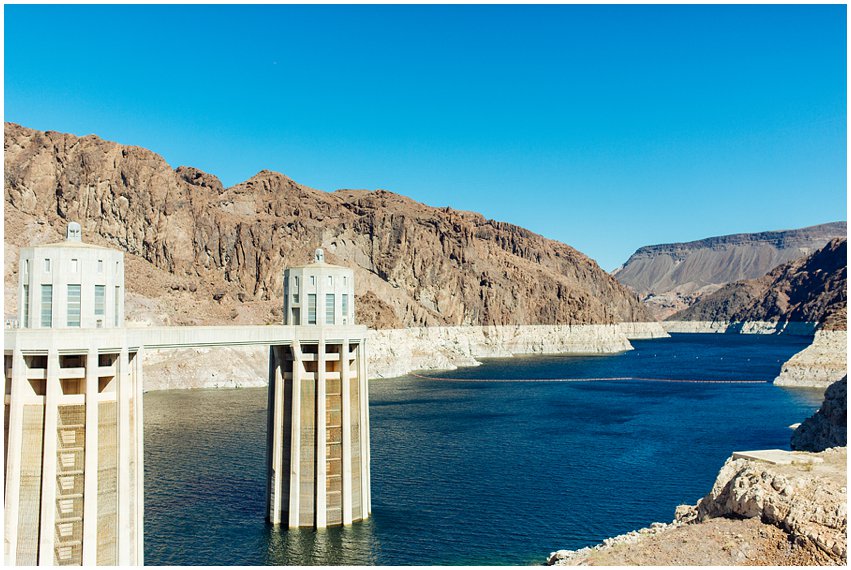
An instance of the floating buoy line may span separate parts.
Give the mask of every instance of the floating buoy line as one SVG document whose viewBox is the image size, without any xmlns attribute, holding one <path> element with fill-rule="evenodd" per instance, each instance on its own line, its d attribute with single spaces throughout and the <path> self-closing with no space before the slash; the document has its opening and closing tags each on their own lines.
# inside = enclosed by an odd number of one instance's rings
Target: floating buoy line
<svg viewBox="0 0 851 570">
<path fill-rule="evenodd" d="M 679 379 L 636 377 L 631 376 L 617 377 L 573 378 L 537 378 L 525 379 L 493 378 L 489 379 L 481 378 L 459 378 L 427 376 L 411 372 L 410 376 L 426 380 L 435 381 L 462 382 L 493 383 L 514 383 L 518 382 L 529 383 L 553 383 L 557 382 L 566 383 L 571 382 L 575 383 L 584 382 L 610 382 L 625 381 L 648 382 L 684 383 L 715 384 L 765 384 L 769 382 L 765 380 L 731 379 Z"/>
</svg>

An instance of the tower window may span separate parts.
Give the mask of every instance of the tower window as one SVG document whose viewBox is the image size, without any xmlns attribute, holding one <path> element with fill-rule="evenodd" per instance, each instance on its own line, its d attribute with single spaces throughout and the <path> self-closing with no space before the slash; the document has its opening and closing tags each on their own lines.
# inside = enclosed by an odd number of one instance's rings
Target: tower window
<svg viewBox="0 0 851 570">
<path fill-rule="evenodd" d="M 81 309 L 81 285 L 77 284 L 69 284 L 67 287 L 67 326 L 72 327 L 80 327 Z"/>
<path fill-rule="evenodd" d="M 95 285 L 95 316 L 105 316 L 105 285 Z"/>
<path fill-rule="evenodd" d="M 99 259 L 97 263 L 97 272 L 100 274 L 102 274 L 104 270 L 104 265 L 103 260 Z"/>
<path fill-rule="evenodd" d="M 23 311 L 21 327 L 28 328 L 29 324 L 29 285 L 24 283 L 23 288 Z"/>
<path fill-rule="evenodd" d="M 52 327 L 52 285 L 41 285 L 41 327 Z"/>
<path fill-rule="evenodd" d="M 326 294 L 325 305 L 325 324 L 335 324 L 335 294 Z"/>
<path fill-rule="evenodd" d="M 328 275 L 328 285 L 329 287 L 333 287 L 333 276 Z"/>
<path fill-rule="evenodd" d="M 316 324 L 316 294 L 308 294 L 308 324 Z"/>
<path fill-rule="evenodd" d="M 47 258 L 45 259 L 44 260 L 44 271 L 46 272 L 50 272 L 51 268 L 51 260 Z"/>
<path fill-rule="evenodd" d="M 342 293 L 342 314 L 344 318 L 349 316 L 348 313 L 348 294 L 344 293 L 343 295 Z"/>
<path fill-rule="evenodd" d="M 76 274 L 79 270 L 79 264 L 78 259 L 71 259 L 71 272 Z"/>
</svg>

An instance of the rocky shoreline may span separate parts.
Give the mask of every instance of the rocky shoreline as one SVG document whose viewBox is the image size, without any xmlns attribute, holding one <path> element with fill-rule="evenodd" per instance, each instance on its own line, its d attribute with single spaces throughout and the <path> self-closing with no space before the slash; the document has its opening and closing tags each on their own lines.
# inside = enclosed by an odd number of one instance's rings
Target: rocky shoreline
<svg viewBox="0 0 851 570">
<path fill-rule="evenodd" d="M 781 333 L 806 336 L 813 335 L 816 331 L 818 324 L 814 322 L 752 321 L 737 322 L 729 321 L 661 321 L 661 325 L 669 333 L 710 333 L 733 334 L 777 334 Z"/>
<path fill-rule="evenodd" d="M 551 553 L 546 564 L 572 566 L 601 565 L 844 565 L 847 559 L 847 498 L 846 475 L 847 447 L 829 449 L 820 453 L 789 452 L 797 461 L 788 465 L 775 465 L 757 460 L 730 457 L 721 470 L 711 492 L 696 505 L 678 507 L 672 523 L 655 523 L 649 527 L 604 540 L 601 544 L 573 551 L 563 550 Z"/>
<path fill-rule="evenodd" d="M 612 354 L 633 349 L 629 340 L 667 337 L 671 333 L 756 334 L 813 334 L 815 323 L 769 323 L 675 322 L 627 322 L 614 325 L 525 325 L 430 327 L 371 330 L 368 337 L 369 351 L 368 371 L 370 378 L 389 378 L 401 376 L 417 370 L 453 370 L 459 367 L 480 365 L 480 358 L 509 357 L 514 355 L 573 354 Z M 145 390 L 211 388 L 261 387 L 267 384 L 267 360 L 265 347 L 234 347 L 152 351 L 145 353 Z M 817 330 L 811 345 L 785 362 L 775 383 L 780 386 L 825 388 L 845 374 L 847 359 L 847 331 Z"/>
<path fill-rule="evenodd" d="M 695 505 L 683 505 L 677 508 L 672 523 L 655 523 L 649 527 L 604 540 L 601 544 L 576 550 L 562 550 L 551 553 L 547 559 L 549 565 L 846 565 L 847 560 L 847 381 L 843 378 L 828 388 L 824 403 L 818 412 L 799 427 L 792 438 L 792 448 L 805 451 L 786 452 L 778 450 L 734 453 L 722 467 L 710 492 Z"/>
<path fill-rule="evenodd" d="M 452 370 L 459 367 L 480 365 L 479 358 L 503 357 L 534 354 L 613 354 L 633 349 L 629 339 L 659 338 L 669 336 L 658 322 L 643 322 L 606 325 L 524 325 L 431 327 L 371 330 L 368 334 L 368 371 L 370 378 L 390 378 L 404 375 L 416 370 Z M 228 347 L 149 351 L 145 353 L 144 381 L 146 391 L 174 389 L 259 387 L 267 385 L 267 349 L 263 347 Z"/>
<path fill-rule="evenodd" d="M 793 356 L 783 364 L 780 374 L 774 381 L 774 385 L 790 387 L 808 387 L 825 388 L 843 377 L 847 372 L 847 331 L 841 330 L 820 330 L 815 333 L 813 341 L 808 347 Z"/>
<path fill-rule="evenodd" d="M 459 327 L 429 327 L 370 331 L 368 339 L 369 347 L 369 373 L 371 378 L 385 378 L 401 376 L 416 370 L 451 370 L 464 366 L 478 366 L 480 358 L 509 357 L 514 355 L 547 354 L 613 354 L 633 349 L 628 340 L 642 338 L 657 338 L 669 336 L 658 323 L 624 323 L 615 325 L 513 325 L 482 327 L 469 326 Z"/>
</svg>

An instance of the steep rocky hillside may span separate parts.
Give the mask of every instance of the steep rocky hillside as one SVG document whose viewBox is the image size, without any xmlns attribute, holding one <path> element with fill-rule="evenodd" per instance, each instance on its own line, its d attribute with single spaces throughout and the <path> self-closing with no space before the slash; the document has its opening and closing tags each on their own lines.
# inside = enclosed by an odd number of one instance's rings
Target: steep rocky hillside
<svg viewBox="0 0 851 570">
<path fill-rule="evenodd" d="M 635 296 L 579 251 L 510 224 L 488 220 L 476 213 L 429 207 L 388 191 L 340 190 L 330 193 L 307 188 L 276 172 L 263 171 L 247 181 L 226 189 L 215 176 L 187 167 L 172 168 L 158 155 L 145 149 L 104 141 L 95 136 L 78 137 L 51 131 L 42 132 L 7 123 L 5 129 L 6 315 L 14 314 L 17 249 L 31 243 L 60 239 L 69 220 L 81 222 L 85 240 L 127 251 L 128 317 L 134 321 L 171 324 L 200 324 L 216 322 L 274 322 L 279 320 L 284 266 L 309 261 L 314 247 L 325 247 L 327 261 L 353 267 L 358 284 L 358 319 L 376 328 L 470 324 L 576 324 L 650 320 Z"/>
<path fill-rule="evenodd" d="M 711 292 L 728 283 L 761 277 L 778 265 L 803 257 L 822 247 L 831 239 L 847 236 L 846 222 L 835 222 L 800 229 L 720 236 L 691 242 L 655 245 L 639 248 L 623 266 L 612 272 L 617 279 L 637 292 L 649 309 L 659 318 L 663 318 L 690 305 L 703 295 Z"/>
<path fill-rule="evenodd" d="M 847 239 L 833 239 L 827 245 L 808 256 L 779 266 L 763 277 L 731 283 L 704 297 L 690 307 L 671 316 L 669 320 L 688 321 L 717 321 L 744 322 L 748 321 L 793 322 L 797 321 L 822 323 L 828 329 L 844 329 L 847 310 Z"/>
</svg>

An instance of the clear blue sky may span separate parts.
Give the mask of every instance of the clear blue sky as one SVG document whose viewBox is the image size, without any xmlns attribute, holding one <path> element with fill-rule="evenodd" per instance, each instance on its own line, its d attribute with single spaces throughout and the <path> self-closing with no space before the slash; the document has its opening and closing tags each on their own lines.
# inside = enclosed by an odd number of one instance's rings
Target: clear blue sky
<svg viewBox="0 0 851 570">
<path fill-rule="evenodd" d="M 172 166 L 191 165 L 219 176 L 225 185 L 239 183 L 266 167 L 318 189 L 384 188 L 432 205 L 479 211 L 491 218 L 515 223 L 580 249 L 611 271 L 641 245 L 697 239 L 720 234 L 796 227 L 846 219 L 846 6 L 538 6 L 534 7 L 392 6 L 5 6 L 5 119 L 38 129 L 89 134 L 158 151 Z"/>
</svg>

